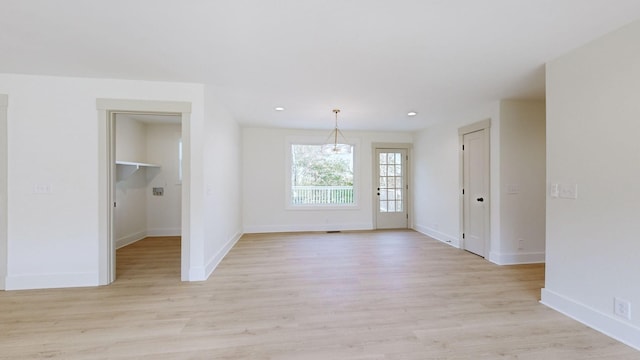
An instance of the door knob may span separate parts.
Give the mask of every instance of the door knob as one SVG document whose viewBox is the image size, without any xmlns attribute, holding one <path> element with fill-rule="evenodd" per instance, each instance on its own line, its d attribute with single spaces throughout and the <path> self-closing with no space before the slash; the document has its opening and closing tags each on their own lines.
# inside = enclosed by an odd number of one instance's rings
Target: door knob
<svg viewBox="0 0 640 360">
<path fill-rule="evenodd" d="M 476 199 L 478 202 L 482 202 L 485 200 L 481 197 Z"/>
</svg>

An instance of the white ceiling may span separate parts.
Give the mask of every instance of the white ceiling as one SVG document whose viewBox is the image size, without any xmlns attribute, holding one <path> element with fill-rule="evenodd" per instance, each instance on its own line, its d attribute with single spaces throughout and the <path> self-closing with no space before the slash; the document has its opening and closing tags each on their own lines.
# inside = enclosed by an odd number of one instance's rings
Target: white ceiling
<svg viewBox="0 0 640 360">
<path fill-rule="evenodd" d="M 330 128 L 333 124 L 332 108 L 340 108 L 340 126 L 344 129 L 387 130 L 410 130 L 422 128 L 479 104 L 506 98 L 544 98 L 544 63 L 599 36 L 640 18 L 640 0 L 119 0 L 0 0 L 0 73 L 16 73 L 205 83 L 241 124 L 298 128 Z M 419 115 L 409 119 L 406 112 L 416 110 Z M 275 106 L 285 106 L 283 113 L 274 111 Z"/>
</svg>

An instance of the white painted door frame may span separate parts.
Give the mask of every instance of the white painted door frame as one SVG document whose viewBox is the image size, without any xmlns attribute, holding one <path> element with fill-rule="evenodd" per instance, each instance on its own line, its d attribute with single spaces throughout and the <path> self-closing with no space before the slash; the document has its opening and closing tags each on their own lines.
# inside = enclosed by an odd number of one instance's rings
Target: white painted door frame
<svg viewBox="0 0 640 360">
<path fill-rule="evenodd" d="M 463 192 L 464 186 L 464 153 L 463 149 L 464 141 L 464 135 L 479 131 L 484 130 L 484 158 L 485 162 L 484 181 L 484 204 L 485 208 L 484 215 L 484 241 L 485 245 L 484 250 L 484 256 L 487 260 L 491 251 L 491 233 L 490 208 L 491 204 L 490 187 L 490 135 L 491 119 L 487 119 L 468 125 L 462 127 L 458 129 L 459 141 L 459 182 L 460 186 L 459 193 L 459 210 L 460 227 L 459 234 L 459 247 L 465 250 L 464 227 L 465 221 L 464 217 L 465 211 L 465 205 Z"/>
<path fill-rule="evenodd" d="M 115 198 L 115 141 L 114 114 L 120 112 L 132 112 L 152 114 L 177 114 L 182 116 L 182 132 L 183 154 L 182 170 L 183 178 L 182 186 L 181 273 L 181 279 L 184 281 L 188 280 L 190 265 L 190 160 L 191 153 L 190 142 L 190 125 L 191 103 L 184 102 L 116 99 L 97 99 L 96 106 L 98 111 L 99 137 L 98 141 L 99 149 L 98 153 L 99 177 L 98 191 L 99 195 L 99 260 L 99 285 L 107 285 L 115 280 L 115 241 L 114 236 L 113 209 Z"/>
<path fill-rule="evenodd" d="M 377 229 L 377 208 L 379 205 L 377 191 L 374 190 L 377 188 L 378 160 L 376 156 L 378 149 L 400 149 L 405 150 L 410 160 L 405 163 L 406 167 L 406 172 L 405 180 L 407 187 L 405 194 L 405 203 L 407 215 L 407 228 L 413 228 L 413 203 L 411 195 L 412 188 L 409 182 L 412 177 L 412 165 L 411 167 L 412 151 L 413 145 L 410 143 L 372 143 L 371 153 L 372 163 L 371 186 L 372 202 L 372 219 L 373 229 Z"/>
<path fill-rule="evenodd" d="M 6 289 L 6 279 L 8 271 L 8 218 L 7 214 L 8 208 L 8 189 L 7 185 L 8 165 L 8 150 L 7 119 L 8 97 L 7 95 L 0 94 L 0 290 Z"/>
</svg>

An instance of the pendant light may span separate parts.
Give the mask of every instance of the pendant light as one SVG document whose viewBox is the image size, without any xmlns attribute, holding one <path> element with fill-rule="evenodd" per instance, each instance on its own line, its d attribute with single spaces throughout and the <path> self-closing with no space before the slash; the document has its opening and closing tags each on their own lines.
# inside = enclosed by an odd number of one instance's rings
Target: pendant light
<svg viewBox="0 0 640 360">
<path fill-rule="evenodd" d="M 340 111 L 339 109 L 335 109 L 331 111 L 335 114 L 335 127 L 326 140 L 326 144 L 322 145 L 322 152 L 329 154 L 344 154 L 351 153 L 352 146 L 346 143 L 346 139 L 338 127 L 338 114 Z M 344 143 L 338 143 L 338 136 L 340 136 Z"/>
</svg>

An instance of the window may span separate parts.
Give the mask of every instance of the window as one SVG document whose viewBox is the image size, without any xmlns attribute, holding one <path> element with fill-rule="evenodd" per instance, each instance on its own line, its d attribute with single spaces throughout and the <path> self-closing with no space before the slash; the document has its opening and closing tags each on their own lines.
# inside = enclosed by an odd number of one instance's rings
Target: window
<svg viewBox="0 0 640 360">
<path fill-rule="evenodd" d="M 322 151 L 322 145 L 306 144 L 291 144 L 291 177 L 290 204 L 296 206 L 344 206 L 355 205 L 354 188 L 354 145 L 349 146 L 351 151 L 343 154 L 327 153 Z"/>
</svg>

